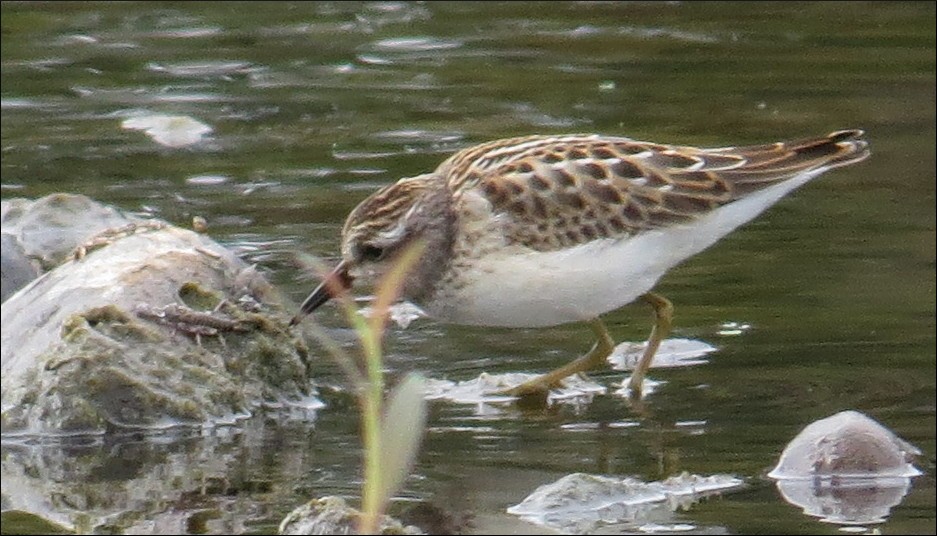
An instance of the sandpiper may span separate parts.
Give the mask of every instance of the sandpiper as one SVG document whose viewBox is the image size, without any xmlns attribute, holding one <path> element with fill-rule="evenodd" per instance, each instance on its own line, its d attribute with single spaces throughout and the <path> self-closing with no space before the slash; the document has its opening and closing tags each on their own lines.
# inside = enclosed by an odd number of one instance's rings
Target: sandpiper
<svg viewBox="0 0 937 536">
<path fill-rule="evenodd" d="M 462 150 L 446 160 L 434 172 L 400 180 L 373 193 L 351 212 L 342 229 L 341 261 L 303 303 L 293 325 L 361 277 L 379 277 L 412 242 L 423 241 L 425 249 L 403 283 L 402 295 L 441 321 L 465 325 L 533 328 L 587 321 L 598 340 L 589 352 L 568 364 L 507 391 L 518 396 L 547 390 L 565 377 L 603 365 L 615 345 L 599 316 L 638 299 L 651 304 L 656 317 L 646 348 L 629 381 L 630 391 L 640 397 L 642 383 L 659 345 L 671 328 L 672 303 L 651 290 L 667 271 L 750 220 L 796 188 L 828 170 L 861 161 L 870 154 L 861 130 L 842 130 L 817 138 L 761 145 L 710 149 L 659 144 L 594 134 L 521 137 L 494 141 Z"/>
</svg>

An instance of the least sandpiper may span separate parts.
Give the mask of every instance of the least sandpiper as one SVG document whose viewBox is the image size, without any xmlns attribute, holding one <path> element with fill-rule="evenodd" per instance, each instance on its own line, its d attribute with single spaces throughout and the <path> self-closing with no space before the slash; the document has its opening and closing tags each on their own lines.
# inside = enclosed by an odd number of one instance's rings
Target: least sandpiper
<svg viewBox="0 0 937 536">
<path fill-rule="evenodd" d="M 464 149 L 443 162 L 434 172 L 398 181 L 375 192 L 358 205 L 347 218 L 342 231 L 341 262 L 307 298 L 292 323 L 296 323 L 362 276 L 376 277 L 388 270 L 407 246 L 420 240 L 427 246 L 403 283 L 402 296 L 420 306 L 432 317 L 455 324 L 528 328 L 586 321 L 599 339 L 588 353 L 566 365 L 508 391 L 515 396 L 544 391 L 566 377 L 603 365 L 615 345 L 599 316 L 640 298 L 652 306 L 656 320 L 643 354 L 628 385 L 640 397 L 642 381 L 660 343 L 671 328 L 672 304 L 651 290 L 669 269 L 708 247 L 794 190 L 827 170 L 859 162 L 870 154 L 861 130 L 843 130 L 817 138 L 764 145 L 707 149 L 659 144 L 599 135 L 533 136 L 499 140 Z"/>
</svg>

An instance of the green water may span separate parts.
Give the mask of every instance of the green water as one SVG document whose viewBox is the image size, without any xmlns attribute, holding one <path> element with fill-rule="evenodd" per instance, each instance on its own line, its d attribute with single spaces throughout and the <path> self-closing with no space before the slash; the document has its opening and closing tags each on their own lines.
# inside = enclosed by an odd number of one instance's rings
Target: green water
<svg viewBox="0 0 937 536">
<path fill-rule="evenodd" d="M 236 3 L 152 3 L 3 3 L 2 8 L 2 197 L 36 197 L 59 191 L 81 193 L 133 212 L 149 213 L 187 227 L 195 214 L 208 218 L 211 236 L 241 252 L 299 301 L 312 288 L 294 262 L 294 251 L 335 258 L 341 221 L 354 205 L 379 185 L 430 170 L 456 149 L 497 138 L 538 133 L 597 132 L 676 144 L 724 146 L 812 136 L 843 128 L 865 128 L 874 155 L 864 163 L 826 174 L 666 276 L 658 287 L 676 306 L 675 336 L 702 339 L 720 348 L 704 366 L 651 371 L 651 378 L 665 381 L 639 413 L 618 398 L 602 397 L 583 407 L 527 413 L 512 408 L 484 414 L 475 407 L 434 402 L 426 441 L 395 510 L 421 499 L 470 516 L 478 534 L 522 529 L 504 511 L 542 484 L 574 471 L 657 480 L 679 473 L 727 473 L 746 479 L 748 487 L 677 513 L 669 522 L 693 525 L 698 533 L 838 533 L 783 501 L 765 475 L 786 443 L 806 424 L 844 409 L 860 409 L 924 451 L 916 465 L 925 471 L 880 529 L 884 533 L 935 533 L 935 7 L 933 3 Z M 156 532 L 265 532 L 293 507 L 316 495 L 357 495 L 359 468 L 357 413 L 340 374 L 323 354 L 320 380 L 327 409 L 290 420 L 256 419 L 242 426 L 198 434 L 117 437 L 43 446 L 3 445 L 4 509 L 16 475 L 48 484 L 38 496 L 73 523 L 95 525 L 106 511 L 111 529 L 133 526 Z M 591 345 L 588 328 L 574 325 L 540 330 L 475 329 L 421 321 L 388 335 L 389 366 L 396 372 L 418 369 L 431 378 L 470 379 L 482 372 L 546 371 L 565 362 Z M 209 141 L 193 148 L 171 150 L 119 125 L 126 116 L 143 111 L 193 117 L 215 128 Z M 637 304 L 606 316 L 616 340 L 640 340 L 649 329 L 649 313 Z M 338 311 L 326 308 L 318 319 L 349 339 Z M 718 335 L 727 321 L 752 325 L 739 336 Z M 227 177 L 220 185 L 190 179 L 206 174 Z M 595 375 L 607 386 L 621 377 L 611 373 Z"/>
</svg>

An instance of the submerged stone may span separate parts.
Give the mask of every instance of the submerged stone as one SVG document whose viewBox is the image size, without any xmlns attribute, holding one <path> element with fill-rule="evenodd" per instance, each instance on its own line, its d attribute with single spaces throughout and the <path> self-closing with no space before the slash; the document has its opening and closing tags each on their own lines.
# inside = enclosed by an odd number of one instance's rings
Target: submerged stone
<svg viewBox="0 0 937 536">
<path fill-rule="evenodd" d="M 56 193 L 34 200 L 18 197 L 1 202 L 3 247 L 2 256 L 2 297 L 4 301 L 15 292 L 43 273 L 54 268 L 66 260 L 81 245 L 107 229 L 116 229 L 135 223 L 144 223 L 142 219 L 126 215 L 116 209 L 96 202 L 86 196 L 61 193 Z"/>
<path fill-rule="evenodd" d="M 278 530 L 278 534 L 289 535 L 345 535 L 358 534 L 357 527 L 360 515 L 359 511 L 347 505 L 344 499 L 337 497 L 324 497 L 319 499 L 314 499 L 290 512 L 281 522 Z M 398 521 L 384 514 L 381 519 L 380 528 L 378 534 L 389 535 L 415 535 L 426 534 L 418 528 L 413 526 L 405 526 Z"/>
</svg>

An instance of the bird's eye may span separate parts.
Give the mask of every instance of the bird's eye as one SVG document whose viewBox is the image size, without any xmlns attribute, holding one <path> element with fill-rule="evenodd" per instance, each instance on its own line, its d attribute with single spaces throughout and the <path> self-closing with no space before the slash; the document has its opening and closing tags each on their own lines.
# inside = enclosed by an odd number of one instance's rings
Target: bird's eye
<svg viewBox="0 0 937 536">
<path fill-rule="evenodd" d="M 362 260 L 367 261 L 378 261 L 382 259 L 384 255 L 385 251 L 384 249 L 376 246 L 370 245 L 363 245 L 360 249 L 360 255 Z"/>
</svg>

